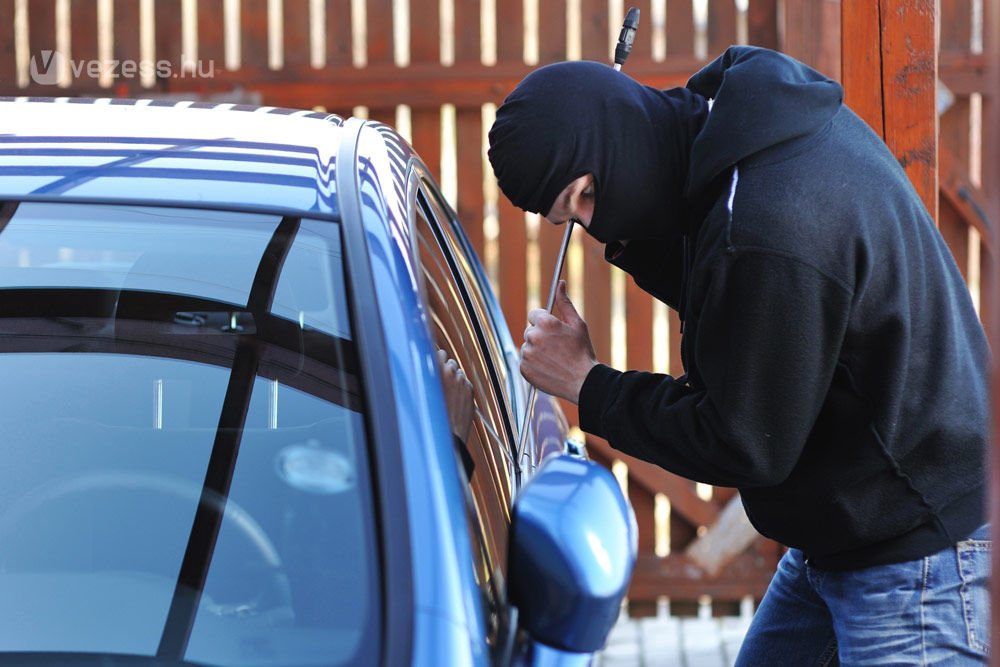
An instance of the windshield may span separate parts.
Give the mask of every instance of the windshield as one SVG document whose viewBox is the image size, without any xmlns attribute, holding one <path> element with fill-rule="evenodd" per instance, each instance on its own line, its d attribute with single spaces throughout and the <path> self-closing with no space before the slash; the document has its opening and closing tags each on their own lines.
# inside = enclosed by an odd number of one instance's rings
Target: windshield
<svg viewBox="0 0 1000 667">
<path fill-rule="evenodd" d="M 0 665 L 27 654 L 156 657 L 157 664 L 252 665 L 333 665 L 366 663 L 377 659 L 381 594 L 360 379 L 346 300 L 338 223 L 250 214 L 145 207 L 24 203 L 0 206 L 0 371 L 4 380 L 0 419 L 5 464 L 0 470 Z"/>
</svg>

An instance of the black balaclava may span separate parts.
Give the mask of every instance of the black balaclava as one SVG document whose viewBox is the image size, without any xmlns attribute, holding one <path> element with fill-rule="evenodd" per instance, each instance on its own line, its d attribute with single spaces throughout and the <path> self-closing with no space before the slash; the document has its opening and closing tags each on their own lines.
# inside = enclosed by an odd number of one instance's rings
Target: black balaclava
<svg viewBox="0 0 1000 667">
<path fill-rule="evenodd" d="M 502 191 L 517 207 L 546 216 L 561 191 L 575 179 L 590 172 L 594 176 L 595 209 L 587 232 L 603 243 L 622 240 L 671 238 L 683 233 L 686 206 L 683 195 L 692 143 L 708 115 L 707 101 L 703 97 L 682 87 L 664 91 L 639 84 L 627 75 L 599 62 L 574 61 L 547 65 L 529 74 L 501 104 L 489 134 L 489 158 Z"/>
</svg>

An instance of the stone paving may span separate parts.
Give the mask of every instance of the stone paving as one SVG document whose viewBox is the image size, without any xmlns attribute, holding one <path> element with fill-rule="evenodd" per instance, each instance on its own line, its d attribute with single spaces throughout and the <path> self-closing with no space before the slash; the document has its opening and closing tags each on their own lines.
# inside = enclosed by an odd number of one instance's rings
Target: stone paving
<svg viewBox="0 0 1000 667">
<path fill-rule="evenodd" d="M 670 616 L 668 606 L 662 605 L 657 617 L 633 619 L 624 614 L 614 628 L 607 645 L 594 661 L 594 667 L 732 667 L 752 615 L 752 604 L 746 600 L 741 606 L 741 615 L 712 618 L 709 606 L 702 607 L 697 617 L 682 618 Z"/>
</svg>

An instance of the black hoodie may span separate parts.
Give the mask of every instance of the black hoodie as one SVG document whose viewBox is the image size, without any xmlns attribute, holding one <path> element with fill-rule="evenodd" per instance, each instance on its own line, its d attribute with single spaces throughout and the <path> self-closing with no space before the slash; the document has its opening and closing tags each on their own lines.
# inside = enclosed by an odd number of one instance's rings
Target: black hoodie
<svg viewBox="0 0 1000 667">
<path fill-rule="evenodd" d="M 987 344 L 966 287 L 949 250 L 897 161 L 878 137 L 842 103 L 841 86 L 792 59 L 765 49 L 733 47 L 690 79 L 688 89 L 714 102 L 692 145 L 684 192 L 689 211 L 708 211 L 683 230 L 687 242 L 634 241 L 625 248 L 610 243 L 607 257 L 632 275 L 640 287 L 682 311 L 684 377 L 594 367 L 580 393 L 580 425 L 618 449 L 697 481 L 738 488 L 749 517 L 760 533 L 800 550 L 818 567 L 853 568 L 919 558 L 961 540 L 983 522 L 985 444 L 987 440 Z"/>
</svg>

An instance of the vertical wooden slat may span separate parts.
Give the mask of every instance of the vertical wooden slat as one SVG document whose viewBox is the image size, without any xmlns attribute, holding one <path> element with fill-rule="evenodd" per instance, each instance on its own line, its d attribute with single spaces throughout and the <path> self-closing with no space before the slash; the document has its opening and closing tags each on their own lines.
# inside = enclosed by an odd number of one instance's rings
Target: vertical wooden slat
<svg viewBox="0 0 1000 667">
<path fill-rule="evenodd" d="M 498 61 L 515 62 L 523 62 L 524 39 L 523 32 L 523 2 L 500 1 L 496 3 L 496 44 Z"/>
<path fill-rule="evenodd" d="M 225 37 L 224 0 L 198 0 L 197 7 L 197 22 L 198 58 L 203 62 L 213 62 L 216 70 L 225 70 Z"/>
<path fill-rule="evenodd" d="M 879 3 L 868 0 L 842 0 L 841 9 L 842 40 L 841 63 L 842 81 L 845 93 L 845 103 L 872 127 L 881 138 L 885 136 L 883 105 L 881 52 L 881 23 Z"/>
<path fill-rule="evenodd" d="M 931 215 L 936 221 L 938 207 L 936 81 L 937 77 L 936 22 L 934 3 L 927 0 L 882 0 L 882 68 L 886 142 L 903 167 Z"/>
<path fill-rule="evenodd" d="M 131 59 L 140 60 L 140 15 L 139 0 L 115 0 L 113 8 L 113 57 L 119 60 Z"/>
<path fill-rule="evenodd" d="M 485 199 L 483 188 L 483 141 L 482 110 L 480 106 L 456 108 L 457 194 L 457 212 L 471 244 L 481 260 L 484 256 L 485 244 L 483 221 Z M 455 42 L 455 64 L 477 64 L 481 62 L 481 0 L 454 0 Z"/>
<path fill-rule="evenodd" d="M 55 0 L 38 0 L 28 4 L 28 32 L 30 56 L 32 60 L 33 71 L 41 73 L 46 71 L 42 50 L 56 50 L 56 33 Z"/>
<path fill-rule="evenodd" d="M 393 0 L 367 0 L 367 58 L 369 63 L 382 65 L 394 63 L 393 14 Z M 396 111 L 394 107 L 369 108 L 369 118 L 395 126 Z"/>
<path fill-rule="evenodd" d="M 588 236 L 584 239 L 584 309 L 589 331 L 599 360 L 609 364 L 611 360 L 611 297 L 610 268 L 604 259 L 603 246 Z M 581 0 L 581 51 L 583 58 L 610 63 L 609 48 L 607 2 L 600 0 Z M 599 190 L 595 196 L 601 197 Z"/>
<path fill-rule="evenodd" d="M 352 50 L 352 25 L 351 0 L 327 0 L 325 5 L 326 61 L 327 67 L 351 66 L 353 61 Z"/>
<path fill-rule="evenodd" d="M 290 69 L 308 67 L 311 61 L 310 9 L 308 0 L 283 0 L 283 57 L 284 67 Z"/>
<path fill-rule="evenodd" d="M 526 325 L 527 301 L 526 262 L 527 234 L 523 211 L 517 208 L 505 197 L 501 195 L 498 202 L 499 224 L 499 257 L 500 303 L 516 345 L 520 346 L 523 341 L 523 331 Z"/>
<path fill-rule="evenodd" d="M 484 256 L 485 244 L 483 223 L 484 205 L 482 141 L 482 114 L 480 108 L 458 108 L 456 112 L 457 184 L 457 214 L 474 249 L 481 260 Z"/>
<path fill-rule="evenodd" d="M 269 60 L 267 0 L 241 0 L 240 21 L 241 55 L 241 67 L 253 70 L 262 70 L 267 68 Z"/>
<path fill-rule="evenodd" d="M 526 278 L 527 232 L 523 211 L 515 207 L 501 194 L 498 204 L 499 234 L 498 270 L 500 286 L 500 301 L 516 344 L 521 345 L 527 310 L 527 283 Z M 498 63 L 523 63 L 523 2 L 497 2 L 496 7 L 496 46 Z"/>
<path fill-rule="evenodd" d="M 548 0 L 539 4 L 539 55 L 540 65 L 566 60 L 567 36 L 567 0 Z M 562 225 L 556 226 L 543 219 L 539 223 L 537 240 L 538 254 L 539 294 L 543 307 L 547 298 L 565 229 Z M 583 228 L 574 230 L 574 235 L 585 235 Z M 564 271 L 563 278 L 568 280 L 568 272 Z"/>
<path fill-rule="evenodd" d="M 15 53 L 15 27 L 14 22 L 15 0 L 0 0 L 0 86 L 7 88 L 15 88 L 17 84 L 17 77 Z"/>
<path fill-rule="evenodd" d="M 750 0 L 748 8 L 748 42 L 753 45 L 774 49 L 779 48 L 778 27 L 778 0 Z"/>
<path fill-rule="evenodd" d="M 628 368 L 639 370 L 651 370 L 653 366 L 653 306 L 652 297 L 635 285 L 631 278 L 626 278 L 626 318 L 627 362 Z"/>
<path fill-rule="evenodd" d="M 182 60 L 181 0 L 156 0 L 154 9 L 155 31 L 155 44 L 156 60 L 168 60 L 174 72 L 180 72 Z"/>
<path fill-rule="evenodd" d="M 438 0 L 410 0 L 410 63 L 440 63 L 440 25 Z M 412 134 L 414 147 L 421 156 L 436 178 L 440 179 L 441 163 L 441 112 L 439 106 L 425 108 L 412 108 Z"/>
<path fill-rule="evenodd" d="M 410 10 L 410 61 L 414 63 L 423 63 L 440 62 L 440 27 L 439 0 L 409 0 Z"/>
<path fill-rule="evenodd" d="M 98 60 L 97 32 L 98 28 L 97 11 L 97 3 L 93 0 L 72 0 L 70 7 L 70 29 L 71 33 L 70 56 L 74 61 L 84 61 L 89 62 Z M 97 81 L 92 79 L 85 66 L 80 72 L 79 79 L 74 79 L 74 84 L 79 83 L 89 86 L 96 86 Z"/>
<path fill-rule="evenodd" d="M 567 32 L 566 28 L 567 10 L 566 0 L 547 0 L 539 4 L 539 63 L 543 64 L 566 60 Z"/>
<path fill-rule="evenodd" d="M 709 57 L 713 58 L 721 53 L 728 47 L 736 42 L 736 7 L 733 0 L 709 0 L 708 13 L 708 45 Z"/>
<path fill-rule="evenodd" d="M 694 56 L 694 24 L 692 2 L 667 2 L 666 13 L 666 55 Z"/>
<path fill-rule="evenodd" d="M 412 113 L 412 139 L 414 147 L 437 180 L 440 178 L 441 156 L 441 123 L 440 110 L 424 108 L 422 109 L 414 109 Z"/>
<path fill-rule="evenodd" d="M 783 51 L 835 79 L 840 79 L 840 43 L 841 13 L 842 7 L 839 0 L 785 0 L 783 4 L 785 29 L 782 47 Z M 852 44 L 855 38 L 851 36 Z"/>
<path fill-rule="evenodd" d="M 393 0 L 367 0 L 367 54 L 368 62 L 382 64 L 394 62 L 393 39 Z"/>
<path fill-rule="evenodd" d="M 679 316 L 676 311 L 670 309 L 668 317 L 668 333 L 670 352 L 668 373 L 675 377 L 681 377 L 684 373 L 684 367 L 681 352 L 681 325 Z"/>
<path fill-rule="evenodd" d="M 462 63 L 481 63 L 481 0 L 454 0 L 455 50 L 455 61 Z"/>
</svg>

